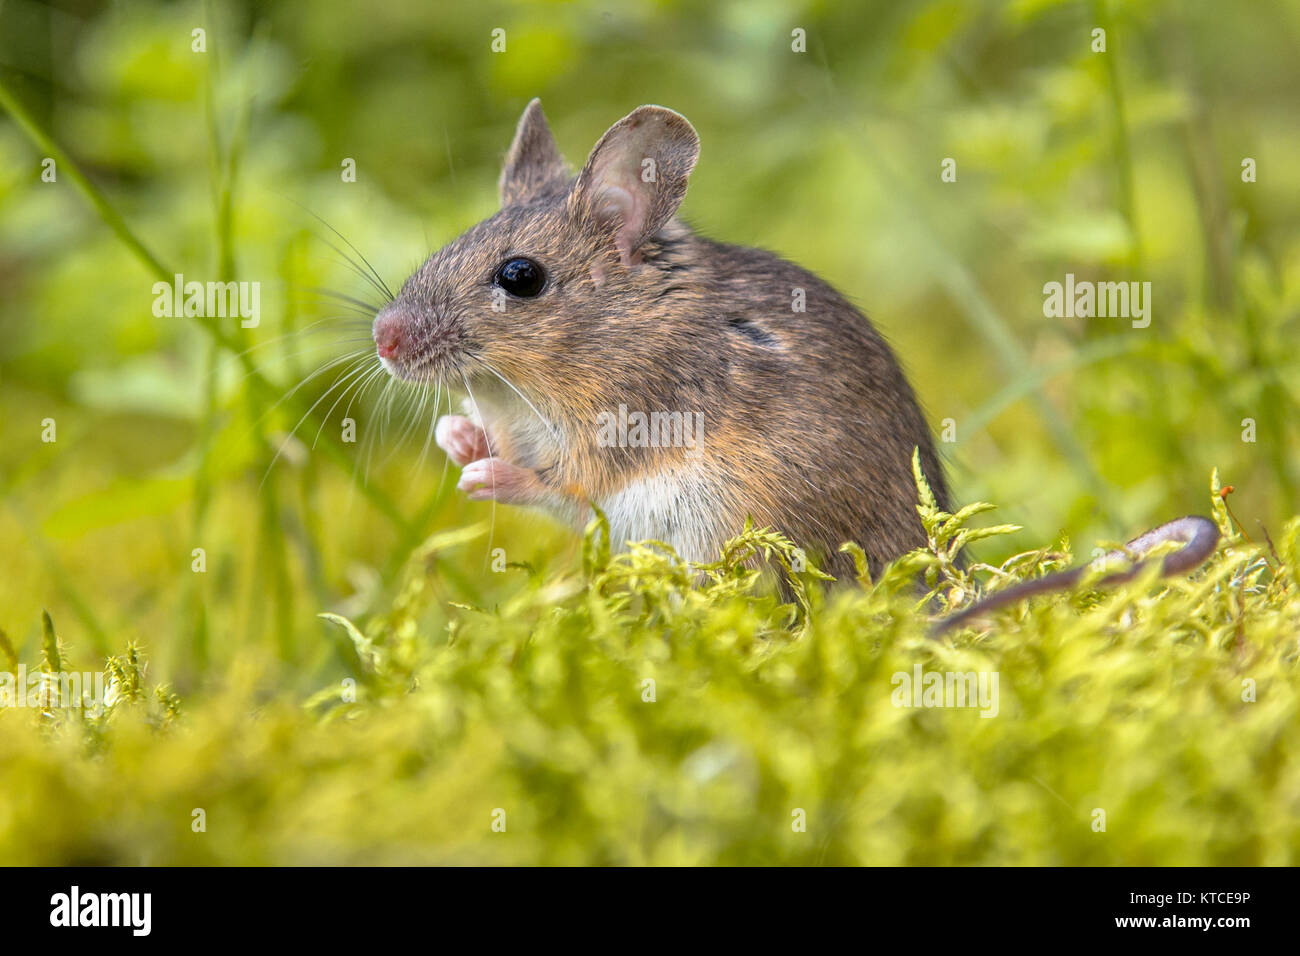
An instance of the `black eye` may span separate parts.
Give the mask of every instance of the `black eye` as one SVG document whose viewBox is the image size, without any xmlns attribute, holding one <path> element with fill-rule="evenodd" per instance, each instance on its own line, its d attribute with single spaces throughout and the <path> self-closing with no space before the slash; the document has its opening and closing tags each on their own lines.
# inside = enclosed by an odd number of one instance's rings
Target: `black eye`
<svg viewBox="0 0 1300 956">
<path fill-rule="evenodd" d="M 537 296 L 543 289 L 546 279 L 545 272 L 539 264 L 529 259 L 520 257 L 507 260 L 498 269 L 494 277 L 495 283 L 511 295 L 523 298 Z"/>
</svg>

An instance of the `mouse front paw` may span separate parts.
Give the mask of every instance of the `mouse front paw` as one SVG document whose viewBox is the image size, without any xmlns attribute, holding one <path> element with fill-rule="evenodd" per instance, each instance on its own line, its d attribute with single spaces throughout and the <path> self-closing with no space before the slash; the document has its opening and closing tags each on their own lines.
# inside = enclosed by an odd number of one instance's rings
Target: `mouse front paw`
<svg viewBox="0 0 1300 956">
<path fill-rule="evenodd" d="M 466 492 L 471 500 L 491 500 L 511 504 L 526 504 L 538 502 L 545 494 L 546 489 L 535 471 L 515 465 L 500 458 L 482 458 L 465 466 L 458 484 L 459 489 Z"/>
<path fill-rule="evenodd" d="M 435 439 L 438 446 L 443 449 L 455 464 L 462 467 L 489 456 L 488 440 L 485 431 L 468 418 L 457 415 L 446 415 L 439 419 L 435 431 Z"/>
</svg>

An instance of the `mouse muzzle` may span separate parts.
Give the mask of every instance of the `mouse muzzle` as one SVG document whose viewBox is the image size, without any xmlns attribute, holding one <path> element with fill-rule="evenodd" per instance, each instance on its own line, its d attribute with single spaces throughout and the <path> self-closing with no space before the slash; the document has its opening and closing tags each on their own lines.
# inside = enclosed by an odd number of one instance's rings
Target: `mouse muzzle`
<svg viewBox="0 0 1300 956">
<path fill-rule="evenodd" d="M 372 335 L 380 361 L 388 372 L 397 378 L 418 382 L 434 378 L 450 368 L 460 337 L 455 326 L 440 315 L 426 315 L 400 300 L 383 307 L 373 322 Z"/>
</svg>

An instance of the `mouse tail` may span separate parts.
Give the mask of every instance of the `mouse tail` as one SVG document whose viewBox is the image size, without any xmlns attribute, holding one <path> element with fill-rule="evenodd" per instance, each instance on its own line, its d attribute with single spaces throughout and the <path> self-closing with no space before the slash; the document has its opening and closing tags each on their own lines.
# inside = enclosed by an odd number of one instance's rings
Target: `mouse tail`
<svg viewBox="0 0 1300 956">
<path fill-rule="evenodd" d="M 1170 541 L 1181 542 L 1182 547 L 1164 558 L 1161 567 L 1161 576 L 1187 573 L 1203 564 L 1216 548 L 1220 537 L 1219 529 L 1213 521 L 1201 516 L 1185 516 L 1158 526 L 1129 541 L 1123 550 L 1109 552 L 1105 557 L 1115 558 L 1134 553 L 1138 561 L 1129 569 L 1100 579 L 1098 586 L 1112 586 L 1133 579 L 1145 566 L 1141 559 L 1157 545 Z M 1074 587 L 1083 576 L 1087 566 L 1081 566 L 1019 583 L 992 595 L 940 621 L 931 628 L 931 637 L 937 637 L 972 620 L 1019 601 L 1042 594 L 1066 591 Z"/>
</svg>

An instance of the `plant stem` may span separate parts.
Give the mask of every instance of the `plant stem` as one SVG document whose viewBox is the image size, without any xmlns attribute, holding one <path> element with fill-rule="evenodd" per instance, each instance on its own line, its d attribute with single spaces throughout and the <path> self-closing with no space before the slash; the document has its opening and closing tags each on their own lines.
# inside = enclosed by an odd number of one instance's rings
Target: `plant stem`
<svg viewBox="0 0 1300 956">
<path fill-rule="evenodd" d="M 135 235 L 122 217 L 107 201 L 102 194 L 80 171 L 72 160 L 39 126 L 0 77 L 0 103 L 29 138 L 51 158 L 119 239 L 148 270 L 161 281 L 172 282 L 176 273 L 163 264 Z M 281 391 L 263 376 L 243 344 L 211 316 L 193 316 L 196 322 L 225 350 L 233 354 L 246 375 L 249 385 L 256 390 L 260 398 L 278 400 Z M 400 529 L 406 528 L 408 520 L 381 489 L 363 482 L 361 491 L 378 511 Z M 326 442 L 321 446 L 328 457 L 346 471 L 351 469 L 353 463 L 337 438 L 326 431 Z M 288 403 L 290 408 L 302 408 L 301 400 L 295 398 Z"/>
</svg>

